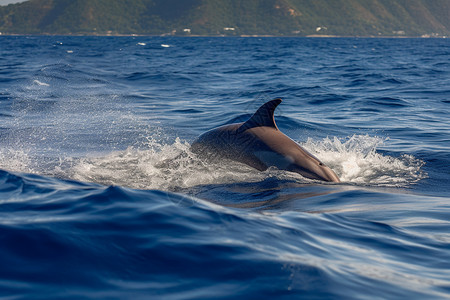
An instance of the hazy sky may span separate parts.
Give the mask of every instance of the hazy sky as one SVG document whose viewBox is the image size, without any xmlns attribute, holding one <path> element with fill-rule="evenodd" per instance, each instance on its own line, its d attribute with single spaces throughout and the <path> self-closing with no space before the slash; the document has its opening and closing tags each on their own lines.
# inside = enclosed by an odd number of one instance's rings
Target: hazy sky
<svg viewBox="0 0 450 300">
<path fill-rule="evenodd" d="M 12 3 L 24 2 L 26 0 L 0 0 L 0 5 L 6 5 Z"/>
</svg>

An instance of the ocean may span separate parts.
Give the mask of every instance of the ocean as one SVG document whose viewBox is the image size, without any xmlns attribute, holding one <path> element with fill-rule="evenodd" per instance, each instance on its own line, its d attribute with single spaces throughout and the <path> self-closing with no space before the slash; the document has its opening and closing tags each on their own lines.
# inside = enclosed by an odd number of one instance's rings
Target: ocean
<svg viewBox="0 0 450 300">
<path fill-rule="evenodd" d="M 450 41 L 445 39 L 218 37 L 150 37 L 0 36 L 0 299 L 405 299 L 450 299 Z M 222 125 L 245 121 L 265 102 L 275 98 L 284 99 L 274 114 L 278 128 L 334 170 L 342 183 L 328 183 L 304 178 L 298 174 L 271 168 L 263 172 L 231 160 L 205 161 L 190 151 L 190 145 L 201 133 Z"/>
</svg>

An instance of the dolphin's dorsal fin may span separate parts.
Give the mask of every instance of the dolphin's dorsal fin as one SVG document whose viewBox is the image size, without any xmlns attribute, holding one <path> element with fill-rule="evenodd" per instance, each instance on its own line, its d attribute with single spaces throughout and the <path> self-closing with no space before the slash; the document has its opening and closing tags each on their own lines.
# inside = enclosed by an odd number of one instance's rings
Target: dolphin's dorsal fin
<svg viewBox="0 0 450 300">
<path fill-rule="evenodd" d="M 274 112 L 276 108 L 282 101 L 282 100 L 278 98 L 268 102 L 263 105 L 255 112 L 251 118 L 238 128 L 238 133 L 242 132 L 248 129 L 261 126 L 270 127 L 274 128 L 278 130 L 277 126 L 274 119 Z"/>
</svg>

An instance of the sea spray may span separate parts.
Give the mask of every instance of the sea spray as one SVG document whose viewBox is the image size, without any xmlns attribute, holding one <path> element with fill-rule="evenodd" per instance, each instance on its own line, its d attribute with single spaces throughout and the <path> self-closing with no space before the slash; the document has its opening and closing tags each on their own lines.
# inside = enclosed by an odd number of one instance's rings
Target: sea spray
<svg viewBox="0 0 450 300">
<path fill-rule="evenodd" d="M 317 141 L 309 138 L 303 146 L 318 157 L 335 171 L 340 178 L 342 182 L 375 186 L 400 187 L 405 187 L 418 181 L 426 176 L 425 172 L 421 169 L 424 164 L 424 162 L 410 155 L 405 154 L 398 157 L 394 157 L 377 151 L 388 139 L 366 135 L 354 135 L 345 139 L 331 138 L 328 137 L 322 140 Z"/>
<path fill-rule="evenodd" d="M 181 188 L 189 188 L 197 185 L 218 184 L 238 182 L 253 182 L 263 180 L 270 177 L 286 178 L 307 183 L 313 181 L 292 173 L 270 168 L 264 172 L 260 172 L 250 167 L 233 161 L 225 160 L 218 162 L 205 162 L 191 152 L 189 143 L 177 137 L 172 144 L 162 144 L 155 140 L 151 140 L 150 147 L 146 149 L 142 149 L 131 147 L 123 151 L 117 151 L 103 156 L 83 158 L 69 171 L 74 179 L 84 181 L 91 181 L 104 184 L 113 184 L 145 189 L 159 189 L 175 191 Z M 385 142 L 382 138 L 365 135 L 355 135 L 343 141 L 335 137 L 316 140 L 310 138 L 302 145 L 335 171 L 344 183 L 369 186 L 406 187 L 427 176 L 421 169 L 424 163 L 410 155 L 395 157 L 376 151 Z"/>
</svg>

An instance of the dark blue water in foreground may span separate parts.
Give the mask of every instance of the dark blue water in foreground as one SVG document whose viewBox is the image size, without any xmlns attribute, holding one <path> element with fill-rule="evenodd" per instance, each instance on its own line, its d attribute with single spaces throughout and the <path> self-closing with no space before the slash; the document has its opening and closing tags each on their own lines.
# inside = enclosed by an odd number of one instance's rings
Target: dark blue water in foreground
<svg viewBox="0 0 450 300">
<path fill-rule="evenodd" d="M 0 37 L 0 298 L 13 299 L 128 299 L 288 299 L 295 298 L 316 299 L 450 299 L 450 41 L 443 39 L 187 38 L 125 37 Z M 276 97 L 284 98 L 275 115 L 279 128 L 331 167 L 343 181 L 337 185 L 305 179 L 299 175 L 272 169 L 262 173 L 234 162 L 204 162 L 188 150 L 191 142 L 204 131 L 220 125 L 246 120 L 262 103 Z"/>
</svg>

